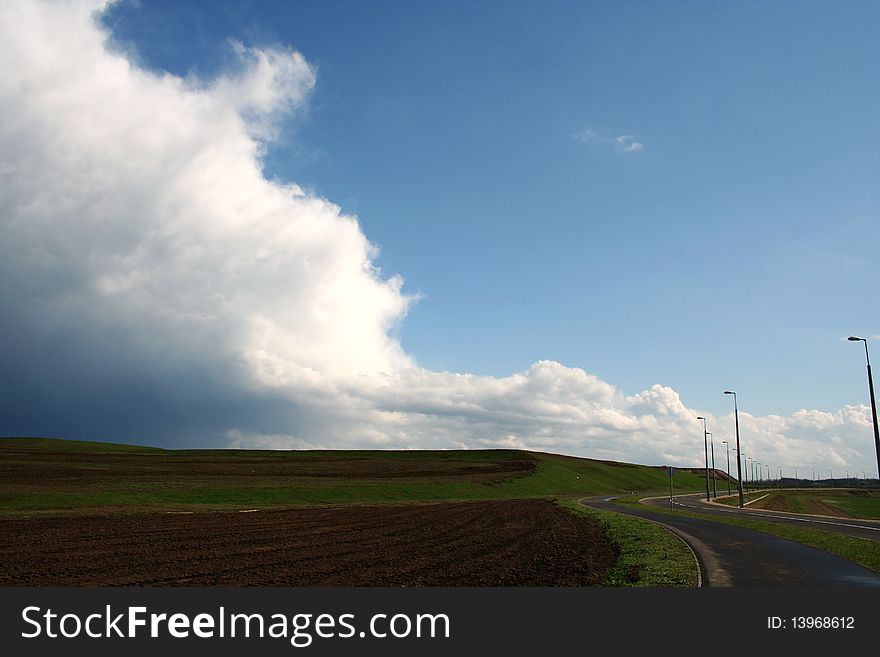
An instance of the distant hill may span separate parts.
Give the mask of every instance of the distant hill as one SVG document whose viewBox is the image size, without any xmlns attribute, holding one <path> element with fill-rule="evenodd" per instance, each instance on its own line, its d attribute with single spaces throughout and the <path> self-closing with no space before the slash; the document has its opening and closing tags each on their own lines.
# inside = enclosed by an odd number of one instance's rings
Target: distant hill
<svg viewBox="0 0 880 657">
<path fill-rule="evenodd" d="M 662 494 L 669 489 L 668 468 L 517 450 L 172 450 L 121 444 L 42 438 L 0 438 L 0 512 L 78 510 L 112 507 L 120 510 L 144 508 L 189 509 L 243 507 L 263 508 L 320 504 L 340 504 L 415 501 L 588 496 L 602 494 Z M 705 480 L 701 469 L 675 469 L 674 482 L 676 492 L 705 490 Z"/>
</svg>

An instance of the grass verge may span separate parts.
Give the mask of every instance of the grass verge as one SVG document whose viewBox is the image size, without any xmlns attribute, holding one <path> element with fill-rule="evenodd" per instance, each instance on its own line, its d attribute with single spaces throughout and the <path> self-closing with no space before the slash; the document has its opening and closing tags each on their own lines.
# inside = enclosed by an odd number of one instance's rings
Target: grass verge
<svg viewBox="0 0 880 657">
<path fill-rule="evenodd" d="M 561 500 L 559 504 L 572 512 L 590 516 L 599 521 L 620 549 L 620 554 L 615 564 L 605 577 L 604 585 L 612 587 L 695 587 L 698 583 L 697 565 L 689 548 L 677 537 L 669 531 L 654 523 L 630 516 L 586 507 L 573 500 Z"/>
</svg>

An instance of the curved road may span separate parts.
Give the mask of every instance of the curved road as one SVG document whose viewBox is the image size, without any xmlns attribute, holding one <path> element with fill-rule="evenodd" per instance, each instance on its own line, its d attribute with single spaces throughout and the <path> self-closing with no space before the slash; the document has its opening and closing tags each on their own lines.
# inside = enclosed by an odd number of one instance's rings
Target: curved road
<svg viewBox="0 0 880 657">
<path fill-rule="evenodd" d="M 752 519 L 781 524 L 798 525 L 855 536 L 880 542 L 880 521 L 829 517 L 760 509 L 746 507 L 742 509 L 722 505 L 718 503 L 706 503 L 703 492 L 696 494 L 678 495 L 674 497 L 675 506 L 694 510 L 706 514 L 724 516 L 737 515 L 750 517 Z M 669 508 L 669 497 L 647 498 L 642 503 Z"/>
<path fill-rule="evenodd" d="M 698 519 L 653 511 L 649 508 L 642 508 L 613 504 L 613 497 L 586 498 L 580 501 L 584 505 L 652 520 L 672 530 L 693 548 L 700 562 L 703 586 L 839 586 L 880 587 L 880 574 L 874 571 L 832 554 L 799 543 L 756 531 L 706 519 Z"/>
</svg>

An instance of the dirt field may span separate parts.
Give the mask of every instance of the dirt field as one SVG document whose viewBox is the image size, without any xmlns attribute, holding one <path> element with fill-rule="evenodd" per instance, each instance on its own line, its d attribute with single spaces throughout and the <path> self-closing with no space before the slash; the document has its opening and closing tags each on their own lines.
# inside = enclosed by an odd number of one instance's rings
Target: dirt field
<svg viewBox="0 0 880 657">
<path fill-rule="evenodd" d="M 133 486 L 161 481 L 163 485 L 193 485 L 202 482 L 227 485 L 247 485 L 257 480 L 261 485 L 286 484 L 305 479 L 309 485 L 316 485 L 315 480 L 391 480 L 410 479 L 443 481 L 448 480 L 493 483 L 510 477 L 530 474 L 537 467 L 533 460 L 512 457 L 511 453 L 491 450 L 459 456 L 414 451 L 387 456 L 379 452 L 308 452 L 235 450 L 112 452 L 66 450 L 62 448 L 42 449 L 26 446 L 18 447 L 9 440 L 0 452 L 0 490 L 15 492 L 45 489 L 47 481 L 51 481 L 53 490 L 102 490 L 121 485 L 129 489 Z"/>
<path fill-rule="evenodd" d="M 147 585 L 315 586 L 439 586 L 598 585 L 616 557 L 615 547 L 592 519 L 575 516 L 546 500 L 493 501 L 346 507 L 185 514 L 147 513 L 0 518 L 0 586 Z"/>
</svg>

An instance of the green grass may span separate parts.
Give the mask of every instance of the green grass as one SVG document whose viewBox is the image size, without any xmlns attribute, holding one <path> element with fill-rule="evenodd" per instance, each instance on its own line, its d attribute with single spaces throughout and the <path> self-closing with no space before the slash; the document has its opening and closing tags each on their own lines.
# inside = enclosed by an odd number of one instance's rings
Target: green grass
<svg viewBox="0 0 880 657">
<path fill-rule="evenodd" d="M 606 576 L 604 585 L 616 587 L 695 587 L 698 583 L 698 568 L 691 550 L 679 539 L 668 530 L 654 523 L 631 516 L 585 507 L 574 500 L 559 501 L 560 505 L 575 512 L 591 516 L 601 523 L 611 538 L 620 548 L 618 560 Z"/>
<path fill-rule="evenodd" d="M 850 515 L 857 518 L 880 519 L 880 491 L 868 491 L 850 490 L 845 492 L 841 490 L 841 495 L 836 496 L 832 500 L 824 496 L 820 499 L 828 503 L 841 508 Z"/>
<path fill-rule="evenodd" d="M 822 530 L 737 517 L 702 514 L 697 512 L 678 510 L 673 511 L 663 507 L 652 507 L 651 510 L 673 515 L 697 518 L 719 522 L 751 529 L 794 541 L 829 552 L 863 565 L 876 571 L 880 571 L 880 543 L 866 539 Z M 631 498 L 618 500 L 619 503 L 638 506 L 638 502 Z"/>
<path fill-rule="evenodd" d="M 478 499 L 565 498 L 598 494 L 661 491 L 669 484 L 665 468 L 607 462 L 518 450 L 384 451 L 161 450 L 155 448 L 38 438 L 34 439 L 0 439 L 0 466 L 8 475 L 0 478 L 0 511 L 19 512 L 109 508 L 253 507 Z M 534 470 L 483 481 L 465 477 L 419 476 L 385 477 L 322 475 L 328 461 L 357 468 L 362 464 L 384 463 L 383 467 L 418 470 L 422 465 L 483 466 L 512 460 L 534 462 Z M 701 490 L 705 478 L 686 471 L 676 471 L 676 491 Z"/>
</svg>

